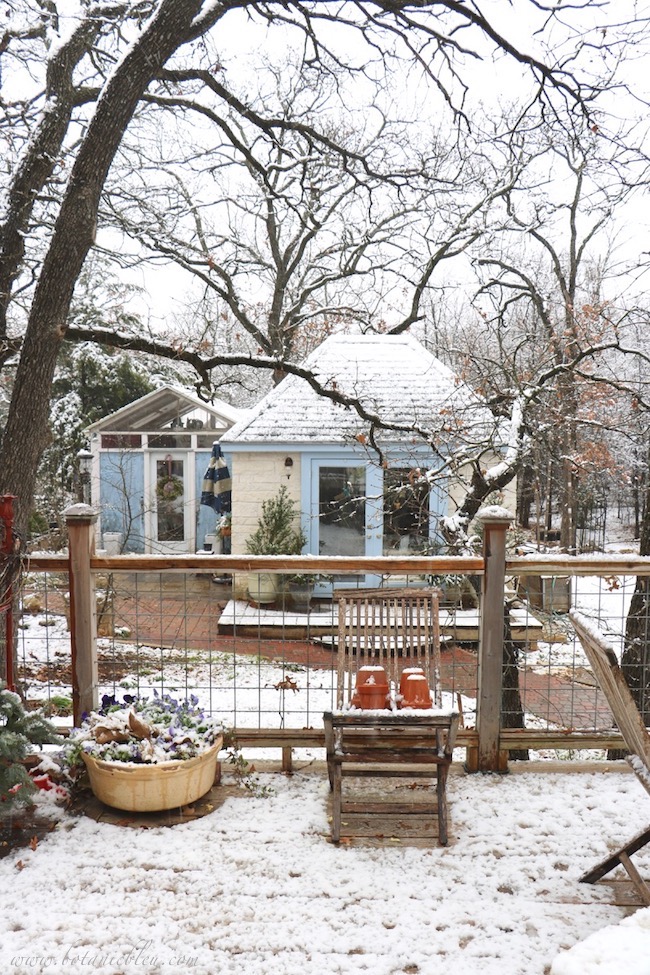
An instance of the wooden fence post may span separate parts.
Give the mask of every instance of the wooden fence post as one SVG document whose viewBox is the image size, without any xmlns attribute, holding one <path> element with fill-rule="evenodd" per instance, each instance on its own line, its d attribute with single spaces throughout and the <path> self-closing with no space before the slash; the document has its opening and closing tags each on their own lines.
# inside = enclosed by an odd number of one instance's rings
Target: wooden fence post
<svg viewBox="0 0 650 975">
<path fill-rule="evenodd" d="M 485 565 L 479 634 L 478 690 L 477 715 L 478 748 L 475 763 L 467 762 L 471 770 L 483 772 L 504 772 L 508 770 L 508 753 L 499 751 L 503 669 L 506 533 L 512 522 L 512 514 L 504 508 L 490 507 L 479 510 L 478 516 L 484 527 L 484 555 Z"/>
<path fill-rule="evenodd" d="M 94 579 L 90 567 L 90 559 L 95 553 L 95 535 L 94 526 L 98 516 L 88 504 L 76 504 L 67 508 L 64 513 L 68 531 L 69 547 L 70 631 L 71 637 L 73 717 L 75 726 L 79 726 L 82 714 L 98 707 L 98 668 L 96 627 L 96 604 Z"/>
</svg>

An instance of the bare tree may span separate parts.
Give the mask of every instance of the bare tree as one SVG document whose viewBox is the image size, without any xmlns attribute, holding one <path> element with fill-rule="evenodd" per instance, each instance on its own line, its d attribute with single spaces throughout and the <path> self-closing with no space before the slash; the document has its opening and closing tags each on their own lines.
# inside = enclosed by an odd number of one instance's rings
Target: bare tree
<svg viewBox="0 0 650 975">
<path fill-rule="evenodd" d="M 386 105 L 371 105 L 365 113 L 345 111 L 341 89 L 348 91 L 339 69 L 326 78 L 312 76 L 304 49 L 301 60 L 260 67 L 252 106 L 257 115 L 271 111 L 284 123 L 280 130 L 263 131 L 230 105 L 225 116 L 207 110 L 199 90 L 193 97 L 170 94 L 163 101 L 182 113 L 164 140 L 123 144 L 116 160 L 102 216 L 105 223 L 116 227 L 131 243 L 129 261 L 141 261 L 143 255 L 176 263 L 200 292 L 201 310 L 192 336 L 194 346 L 224 351 L 234 330 L 240 337 L 240 346 L 286 359 L 300 360 L 329 334 L 343 325 L 401 331 L 422 317 L 421 297 L 443 264 L 468 249 L 489 227 L 489 209 L 499 196 L 511 190 L 517 179 L 517 160 L 495 156 L 467 129 L 450 135 L 416 122 L 390 121 Z M 189 143 L 189 129 L 198 115 L 201 125 L 200 141 L 212 147 L 197 159 L 196 141 Z M 177 168 L 170 169 L 166 161 L 175 146 L 191 145 L 176 157 Z M 328 145 L 313 140 L 316 126 Z M 218 78 L 229 73 L 220 65 Z M 157 173 L 153 190 L 148 184 Z"/>
<path fill-rule="evenodd" d="M 455 2 L 369 2 L 332 9 L 328 4 L 216 3 L 205 0 L 120 0 L 110 3 L 84 1 L 64 20 L 59 20 L 56 0 L 20 0 L 4 30 L 0 46 L 4 67 L 25 80 L 26 94 L 12 91 L 6 103 L 5 143 L 12 146 L 0 245 L 0 362 L 16 369 L 0 455 L 0 490 L 18 495 L 18 524 L 24 527 L 30 506 L 39 459 L 48 438 L 48 404 L 55 366 L 64 338 L 110 339 L 98 328 L 95 334 L 75 334 L 68 326 L 70 303 L 83 265 L 96 240 L 101 201 L 111 169 L 130 126 L 139 116 L 154 125 L 159 112 L 182 111 L 181 99 L 198 100 L 227 124 L 228 111 L 279 146 L 289 132 L 299 134 L 313 153 L 329 153 L 339 158 L 342 172 L 374 170 L 373 159 L 341 142 L 325 128 L 260 109 L 248 98 L 245 84 L 232 88 L 221 80 L 218 47 L 228 45 L 228 26 L 253 28 L 261 23 L 285 41 L 300 35 L 309 52 L 304 64 L 314 72 L 331 77 L 336 68 L 370 86 L 380 77 L 388 89 L 392 77 L 425 83 L 457 124 L 467 124 L 463 78 L 466 60 L 502 52 L 525 71 L 524 98 L 544 102 L 557 113 L 567 107 L 587 113 L 601 86 L 582 70 L 580 60 L 587 46 L 590 60 L 595 42 L 613 52 L 627 29 L 619 24 L 604 42 L 601 35 L 565 31 L 567 45 L 559 55 L 545 52 L 538 41 L 558 17 L 536 2 L 527 5 L 533 18 L 530 50 L 519 50 L 475 5 Z M 181 346 L 139 337 L 115 336 L 115 343 L 204 365 L 201 355 Z M 561 17 L 579 19 L 590 7 L 584 0 Z M 283 368 L 285 364 L 261 355 L 256 363 L 263 368 Z M 378 176 L 387 181 L 399 175 L 379 169 Z M 237 363 L 237 356 L 223 356 L 220 361 Z M 417 315 L 417 300 L 408 315 Z"/>
<path fill-rule="evenodd" d="M 500 199 L 505 209 L 501 230 L 482 241 L 482 253 L 474 263 L 483 279 L 477 295 L 474 334 L 463 331 L 454 365 L 472 380 L 506 428 L 507 454 L 503 464 L 485 470 L 476 456 L 471 487 L 460 513 L 469 516 L 491 492 L 503 486 L 528 456 L 543 458 L 540 469 L 555 472 L 561 523 L 561 542 L 566 551 L 575 551 L 579 485 L 605 458 L 603 431 L 622 430 L 633 404 L 648 403 L 648 388 L 636 382 L 629 361 L 647 362 L 647 348 L 638 341 L 629 285 L 643 270 L 635 252 L 624 261 L 617 259 L 610 240 L 616 217 L 622 216 L 647 163 L 637 141 L 602 137 L 591 125 L 580 124 L 567 131 L 552 127 L 512 138 L 513 151 L 526 157 L 518 182 Z M 624 297 L 620 294 L 620 278 L 629 286 Z"/>
</svg>

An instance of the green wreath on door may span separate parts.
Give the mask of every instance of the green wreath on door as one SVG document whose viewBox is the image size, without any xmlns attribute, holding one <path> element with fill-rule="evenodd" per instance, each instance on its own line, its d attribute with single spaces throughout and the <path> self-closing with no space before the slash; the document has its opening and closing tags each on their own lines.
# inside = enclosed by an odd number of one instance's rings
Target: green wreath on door
<svg viewBox="0 0 650 975">
<path fill-rule="evenodd" d="M 166 474 L 158 479 L 157 486 L 157 496 L 159 500 L 169 502 L 173 501 L 182 496 L 184 492 L 184 485 L 182 479 L 176 476 L 170 474 Z"/>
</svg>

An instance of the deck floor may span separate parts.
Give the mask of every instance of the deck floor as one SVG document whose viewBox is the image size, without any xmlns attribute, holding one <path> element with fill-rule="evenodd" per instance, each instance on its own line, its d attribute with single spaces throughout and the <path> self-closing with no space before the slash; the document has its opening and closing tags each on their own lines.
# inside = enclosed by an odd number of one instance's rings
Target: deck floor
<svg viewBox="0 0 650 975">
<path fill-rule="evenodd" d="M 337 625 L 336 607 L 327 604 L 307 614 L 301 614 L 279 609 L 254 606 L 243 600 L 230 599 L 219 617 L 219 632 L 224 633 L 238 632 L 242 635 L 256 634 L 261 629 L 266 633 L 275 629 L 280 632 L 297 632 L 322 637 L 324 642 L 333 640 Z M 463 609 L 453 610 L 441 608 L 439 620 L 442 639 L 465 643 L 477 642 L 479 638 L 479 612 L 475 609 Z M 514 606 L 510 611 L 510 622 L 513 640 L 527 644 L 531 649 L 536 648 L 537 641 L 543 638 L 544 628 L 542 622 L 524 609 Z"/>
</svg>

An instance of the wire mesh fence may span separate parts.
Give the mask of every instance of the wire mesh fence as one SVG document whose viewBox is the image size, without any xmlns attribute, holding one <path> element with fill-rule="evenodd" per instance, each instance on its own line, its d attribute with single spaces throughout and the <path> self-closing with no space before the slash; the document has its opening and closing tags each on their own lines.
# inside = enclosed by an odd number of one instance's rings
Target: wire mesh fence
<svg viewBox="0 0 650 975">
<path fill-rule="evenodd" d="M 570 607 L 578 609 L 592 620 L 605 635 L 625 669 L 626 631 L 629 627 L 630 613 L 635 587 L 646 587 L 650 581 L 647 564 L 633 575 L 622 569 L 621 562 L 614 559 L 602 574 L 584 574 L 584 560 L 581 568 L 564 559 L 564 574 L 526 574 L 525 563 L 519 565 L 520 574 L 513 579 L 513 598 L 522 615 L 522 640 L 514 642 L 513 652 L 516 659 L 518 686 L 526 727 L 552 731 L 610 731 L 613 727 L 613 719 L 605 698 L 592 673 L 586 656 L 572 628 L 567 614 Z M 643 681 L 647 684 L 650 677 L 648 669 L 649 603 L 646 599 L 637 623 L 644 636 L 639 655 Z M 513 713 L 504 708 L 502 722 L 504 727 L 512 727 Z"/>
<path fill-rule="evenodd" d="M 100 695 L 157 694 L 198 698 L 203 707 L 236 728 L 303 729 L 322 728 L 322 714 L 335 705 L 337 616 L 336 601 L 314 596 L 306 610 L 297 611 L 287 594 L 281 592 L 271 606 L 235 598 L 231 577 L 215 576 L 213 571 L 167 572 L 115 572 L 95 574 L 99 683 Z M 525 559 L 509 561 L 506 597 L 502 714 L 502 727 L 554 732 L 593 732 L 611 730 L 612 717 L 567 616 L 569 606 L 577 607 L 599 624 L 621 658 L 635 586 L 650 582 L 650 568 L 633 575 L 614 560 L 594 574 L 564 558 L 564 570 L 529 570 Z M 23 575 L 18 625 L 17 680 L 28 700 L 62 717 L 71 713 L 71 651 L 67 572 L 31 571 Z M 442 685 L 448 701 L 460 706 L 466 729 L 475 726 L 478 694 L 481 607 L 480 578 L 459 586 L 466 578 L 460 572 L 455 580 L 446 579 L 440 613 Z M 646 612 L 635 632 L 645 632 L 645 661 L 650 627 Z M 400 583 L 426 585 L 426 580 L 401 577 Z M 386 575 L 383 585 L 394 585 L 396 580 Z"/>
</svg>

